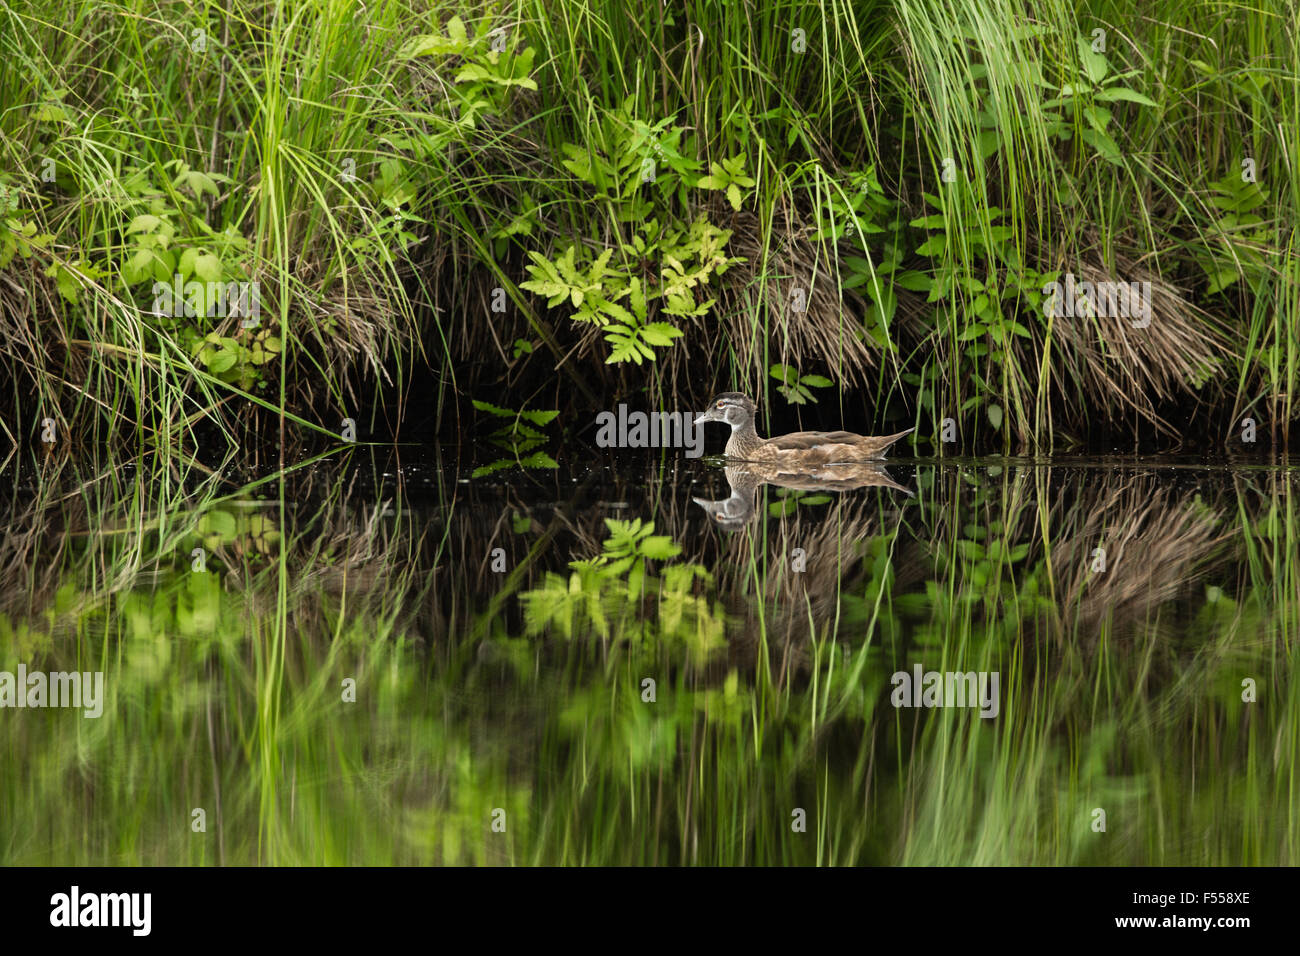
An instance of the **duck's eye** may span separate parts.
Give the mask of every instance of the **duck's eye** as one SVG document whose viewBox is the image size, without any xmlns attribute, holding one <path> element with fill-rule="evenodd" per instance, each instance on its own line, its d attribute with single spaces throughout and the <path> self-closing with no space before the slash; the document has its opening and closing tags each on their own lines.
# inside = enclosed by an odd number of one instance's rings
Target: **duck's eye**
<svg viewBox="0 0 1300 956">
<path fill-rule="evenodd" d="M 724 402 L 720 401 L 716 403 L 716 408 L 720 409 L 724 408 Z"/>
</svg>

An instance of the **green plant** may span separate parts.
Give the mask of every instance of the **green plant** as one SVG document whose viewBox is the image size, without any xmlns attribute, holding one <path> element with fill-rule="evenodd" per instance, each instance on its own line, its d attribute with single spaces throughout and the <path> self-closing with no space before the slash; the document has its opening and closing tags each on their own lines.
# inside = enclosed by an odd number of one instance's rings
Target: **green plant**
<svg viewBox="0 0 1300 956">
<path fill-rule="evenodd" d="M 816 402 L 816 398 L 809 389 L 814 388 L 828 388 L 834 384 L 830 379 L 816 374 L 800 375 L 797 369 L 784 364 L 774 364 L 769 369 L 769 375 L 781 383 L 777 389 L 791 404 L 804 404 L 809 401 Z"/>
<path fill-rule="evenodd" d="M 619 250 L 621 266 L 610 266 L 616 250 L 608 247 L 597 256 L 578 258 L 578 246 L 571 245 L 554 261 L 530 250 L 531 265 L 526 268 L 533 278 L 520 284 L 520 288 L 548 297 L 548 306 L 555 307 L 567 302 L 576 310 L 570 316 L 573 321 L 591 323 L 601 328 L 611 349 L 606 363 L 654 361 L 656 348 L 669 346 L 683 333 L 670 322 L 653 320 L 655 313 L 678 317 L 705 316 L 715 300 L 697 301 L 697 290 L 707 287 L 711 276 L 720 275 L 739 260 L 724 253 L 731 234 L 700 217 L 688 227 L 671 227 L 663 231 L 654 218 L 642 224 Z M 656 259 L 662 264 L 655 274 Z"/>
<path fill-rule="evenodd" d="M 1044 101 L 1040 106 L 1045 131 L 1065 141 L 1070 138 L 1071 127 L 1052 110 L 1071 105 L 1082 117 L 1086 125 L 1078 130 L 1080 139 L 1095 150 L 1104 160 L 1118 166 L 1123 165 L 1120 148 L 1108 131 L 1114 115 L 1110 109 L 1097 104 L 1125 102 L 1158 109 L 1158 104 L 1149 97 L 1123 84 L 1141 75 L 1136 69 L 1114 74 L 1108 59 L 1096 46 L 1097 40 L 1080 36 L 1076 38 L 1078 57 L 1077 71 L 1071 81 L 1062 85 L 1058 96 Z"/>
<path fill-rule="evenodd" d="M 723 160 L 719 163 L 711 163 L 709 175 L 699 178 L 696 183 L 697 188 L 711 190 L 723 190 L 734 211 L 740 211 L 742 198 L 741 189 L 756 186 L 756 181 L 744 173 L 745 159 L 743 154 Z"/>
<path fill-rule="evenodd" d="M 1253 293 L 1263 292 L 1271 267 L 1268 256 L 1261 251 L 1269 246 L 1271 229 L 1259 212 L 1268 203 L 1268 191 L 1258 183 L 1237 172 L 1231 172 L 1220 179 L 1209 183 L 1212 192 L 1208 202 L 1222 213 L 1213 225 L 1217 242 L 1208 246 L 1196 259 L 1208 279 L 1207 294 L 1219 293 L 1244 276 Z"/>
<path fill-rule="evenodd" d="M 559 464 L 552 457 L 536 448 L 547 441 L 549 437 L 538 429 L 550 423 L 559 414 L 557 410 L 544 411 L 530 410 L 514 410 L 497 406 L 480 400 L 472 400 L 474 408 L 496 419 L 506 419 L 507 423 L 495 429 L 489 436 L 490 441 L 502 448 L 510 451 L 513 457 L 499 459 L 473 470 L 471 478 L 479 478 L 515 465 L 527 468 L 540 468 L 555 469 Z"/>
</svg>

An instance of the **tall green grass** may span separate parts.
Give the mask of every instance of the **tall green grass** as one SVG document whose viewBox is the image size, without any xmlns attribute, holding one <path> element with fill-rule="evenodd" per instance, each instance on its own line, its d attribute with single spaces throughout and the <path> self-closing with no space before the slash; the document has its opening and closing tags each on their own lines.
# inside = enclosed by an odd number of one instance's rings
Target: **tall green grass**
<svg viewBox="0 0 1300 956">
<path fill-rule="evenodd" d="M 1297 48 L 1295 4 L 1106 0 L 1028 5 L 1016 0 L 727 4 L 708 0 L 635 12 L 591 0 L 488 5 L 231 2 L 221 9 L 187 3 L 4 3 L 0 179 L 7 192 L 0 311 L 6 337 L 8 436 L 28 441 L 46 416 L 77 435 L 168 444 L 191 441 L 196 421 L 217 421 L 232 445 L 285 411 L 334 433 L 341 419 L 366 414 L 367 434 L 400 424 L 403 395 L 431 396 L 440 424 L 458 423 L 463 397 L 502 391 L 598 407 L 641 388 L 658 404 L 697 402 L 722 385 L 746 388 L 783 410 L 775 366 L 832 379 L 843 401 L 918 420 L 929 435 L 951 417 L 967 445 L 1046 448 L 1108 428 L 1228 440 L 1250 416 L 1273 445 L 1285 443 L 1297 417 Z M 166 251 L 209 254 L 204 271 L 260 282 L 278 351 L 263 351 L 227 319 L 154 317 L 138 257 L 159 234 L 145 215 L 167 221 Z M 1089 280 L 1154 281 L 1152 325 L 1142 330 L 1114 317 L 1047 318 L 1041 287 L 1068 272 Z M 704 220 L 725 233 L 721 255 L 738 261 L 693 283 L 687 307 L 657 295 L 684 246 L 654 237 Z M 582 277 L 541 295 L 527 267 L 561 260 L 571 246 Z M 609 321 L 650 329 L 644 355 L 609 339 Z M 632 279 L 650 294 L 645 316 L 630 316 Z M 607 252 L 601 277 L 587 272 Z"/>
</svg>

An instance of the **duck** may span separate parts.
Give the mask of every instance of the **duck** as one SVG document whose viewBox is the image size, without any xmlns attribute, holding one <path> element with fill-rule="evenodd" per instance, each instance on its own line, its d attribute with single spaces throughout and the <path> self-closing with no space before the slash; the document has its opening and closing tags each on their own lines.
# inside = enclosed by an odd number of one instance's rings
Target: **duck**
<svg viewBox="0 0 1300 956">
<path fill-rule="evenodd" d="M 736 392 L 724 392 L 715 396 L 707 410 L 693 420 L 698 426 L 710 422 L 719 422 L 731 425 L 731 433 L 724 452 L 728 459 L 782 466 L 801 473 L 826 465 L 881 460 L 889 446 L 912 432 L 914 427 L 889 436 L 864 436 L 844 431 L 824 432 L 813 431 L 797 432 L 765 439 L 757 434 L 754 423 L 757 405 L 744 394 Z"/>
</svg>

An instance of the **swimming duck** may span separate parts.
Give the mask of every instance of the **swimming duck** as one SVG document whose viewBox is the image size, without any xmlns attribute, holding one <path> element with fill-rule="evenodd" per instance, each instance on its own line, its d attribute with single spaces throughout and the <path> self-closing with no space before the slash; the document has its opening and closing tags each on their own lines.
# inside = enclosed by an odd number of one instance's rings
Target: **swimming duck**
<svg viewBox="0 0 1300 956">
<path fill-rule="evenodd" d="M 911 428 L 893 435 L 880 437 L 858 435 L 846 431 L 824 432 L 800 432 L 764 439 L 757 435 L 754 425 L 756 406 L 747 396 L 736 392 L 726 392 L 716 396 L 710 404 L 709 409 L 695 419 L 695 423 L 724 422 L 731 426 L 731 434 L 725 449 L 727 458 L 753 462 L 780 464 L 802 472 L 823 465 L 884 459 L 888 447 L 915 429 Z"/>
</svg>

